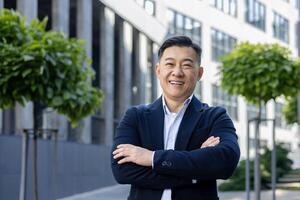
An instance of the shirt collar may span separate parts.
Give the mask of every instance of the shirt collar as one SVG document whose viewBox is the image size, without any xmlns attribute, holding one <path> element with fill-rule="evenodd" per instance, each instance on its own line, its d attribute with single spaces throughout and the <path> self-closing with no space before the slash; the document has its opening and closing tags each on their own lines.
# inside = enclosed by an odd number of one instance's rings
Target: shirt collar
<svg viewBox="0 0 300 200">
<path fill-rule="evenodd" d="M 165 101 L 164 95 L 163 94 L 162 99 L 163 106 L 164 112 L 167 116 L 168 115 L 171 113 Z M 185 100 L 183 104 L 185 105 L 181 108 L 186 107 L 187 107 L 191 101 L 191 100 L 193 96 L 193 93 L 190 97 Z"/>
</svg>

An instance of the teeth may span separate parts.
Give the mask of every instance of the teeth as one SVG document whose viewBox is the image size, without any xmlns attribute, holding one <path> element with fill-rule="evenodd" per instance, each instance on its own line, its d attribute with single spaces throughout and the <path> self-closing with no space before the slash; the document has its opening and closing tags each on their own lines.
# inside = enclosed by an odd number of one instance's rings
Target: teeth
<svg viewBox="0 0 300 200">
<path fill-rule="evenodd" d="M 180 81 L 168 81 L 172 84 L 179 85 L 183 85 L 184 82 Z"/>
</svg>

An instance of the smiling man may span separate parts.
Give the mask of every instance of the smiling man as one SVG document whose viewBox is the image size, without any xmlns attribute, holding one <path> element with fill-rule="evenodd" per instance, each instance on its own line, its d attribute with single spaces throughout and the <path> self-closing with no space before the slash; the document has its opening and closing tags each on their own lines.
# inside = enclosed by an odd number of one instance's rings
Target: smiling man
<svg viewBox="0 0 300 200">
<path fill-rule="evenodd" d="M 139 105 L 128 109 L 117 128 L 112 151 L 112 171 L 117 181 L 122 184 L 132 184 L 128 200 L 218 200 L 216 179 L 226 179 L 230 177 L 237 165 L 240 153 L 234 126 L 224 108 L 218 107 L 211 107 L 199 101 L 193 94 L 197 82 L 201 79 L 203 72 L 201 65 L 201 48 L 185 36 L 176 36 L 166 40 L 160 48 L 158 53 L 159 61 L 156 66 L 156 73 L 163 91 L 163 95 L 150 105 Z"/>
</svg>

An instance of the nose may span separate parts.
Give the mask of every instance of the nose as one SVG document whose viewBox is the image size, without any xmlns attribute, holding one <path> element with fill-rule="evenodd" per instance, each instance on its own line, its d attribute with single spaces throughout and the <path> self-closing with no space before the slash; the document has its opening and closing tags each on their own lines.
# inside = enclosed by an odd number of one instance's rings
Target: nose
<svg viewBox="0 0 300 200">
<path fill-rule="evenodd" d="M 172 75 L 175 76 L 179 77 L 184 75 L 183 72 L 182 68 L 180 66 L 176 66 L 173 70 Z"/>
</svg>

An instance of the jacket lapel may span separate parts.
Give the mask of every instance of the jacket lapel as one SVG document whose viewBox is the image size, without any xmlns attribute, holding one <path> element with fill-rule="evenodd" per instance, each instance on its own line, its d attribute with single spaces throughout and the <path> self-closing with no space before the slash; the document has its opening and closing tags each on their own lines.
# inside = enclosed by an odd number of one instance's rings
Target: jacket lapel
<svg viewBox="0 0 300 200">
<path fill-rule="evenodd" d="M 151 141 L 153 145 L 153 150 L 160 150 L 164 149 L 163 140 L 164 142 L 164 115 L 162 103 L 162 97 L 158 98 L 153 104 L 150 105 L 146 111 L 144 116 L 145 116 L 146 125 Z"/>
<path fill-rule="evenodd" d="M 196 98 L 193 96 L 192 100 L 189 105 L 185 113 L 179 128 L 175 144 L 175 150 L 185 150 L 188 144 L 188 143 L 193 131 L 197 124 L 204 110 L 203 107 L 202 103 Z"/>
</svg>

